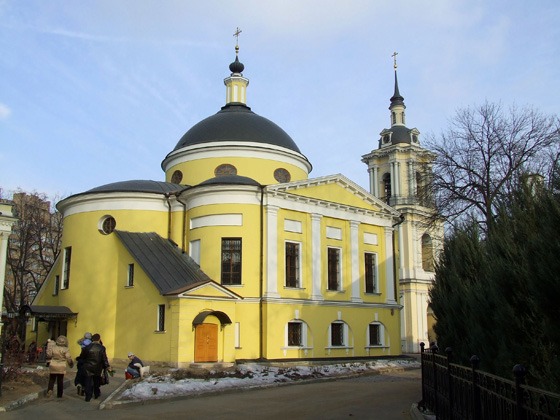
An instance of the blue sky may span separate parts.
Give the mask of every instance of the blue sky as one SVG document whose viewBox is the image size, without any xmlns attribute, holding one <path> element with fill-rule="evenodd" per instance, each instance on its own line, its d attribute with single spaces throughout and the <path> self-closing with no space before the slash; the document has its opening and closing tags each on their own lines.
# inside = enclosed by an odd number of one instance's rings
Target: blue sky
<svg viewBox="0 0 560 420">
<path fill-rule="evenodd" d="M 223 81 L 235 56 L 235 28 L 240 27 L 240 60 L 245 64 L 244 76 L 250 80 L 246 101 L 254 112 L 277 123 L 292 137 L 313 165 L 312 177 L 341 173 L 367 189 L 367 168 L 360 157 L 377 147 L 380 130 L 390 127 L 388 105 L 393 92 L 393 51 L 397 51 L 399 87 L 407 108 L 407 127 L 420 129 L 421 137 L 442 131 L 458 108 L 480 104 L 486 100 L 508 105 L 532 105 L 547 114 L 558 114 L 560 103 L 560 1 L 506 1 L 454 0 L 406 1 L 354 0 L 211 1 L 120 0 L 116 1 L 0 0 L 0 186 L 4 199 L 18 188 L 60 197 L 78 193 L 103 184 L 132 179 L 164 180 L 161 162 L 191 126 L 218 111 L 226 103 Z"/>
</svg>

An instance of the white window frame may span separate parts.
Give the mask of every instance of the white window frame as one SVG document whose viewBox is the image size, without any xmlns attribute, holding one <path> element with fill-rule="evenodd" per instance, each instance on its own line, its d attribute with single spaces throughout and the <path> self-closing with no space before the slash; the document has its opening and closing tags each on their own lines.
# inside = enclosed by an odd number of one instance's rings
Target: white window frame
<svg viewBox="0 0 560 420">
<path fill-rule="evenodd" d="M 365 251 L 364 254 L 364 293 L 371 294 L 380 294 L 379 283 L 379 271 L 378 269 L 379 265 L 379 261 L 378 254 L 375 252 Z M 374 256 L 375 259 L 374 264 L 374 268 L 373 272 L 374 278 L 374 288 L 373 292 L 367 292 L 365 270 L 366 259 L 365 254 L 370 254 Z"/>
<path fill-rule="evenodd" d="M 157 315 L 156 326 L 156 330 L 155 332 L 161 333 L 166 332 L 165 329 L 165 304 L 162 304 L 158 305 Z M 161 315 L 163 311 L 163 324 L 161 321 Z"/>
<path fill-rule="evenodd" d="M 64 248 L 63 258 L 62 271 L 62 281 L 60 285 L 60 290 L 65 290 L 69 288 L 70 272 L 71 267 L 72 251 L 72 247 L 70 246 Z"/>
<path fill-rule="evenodd" d="M 189 242 L 189 255 L 200 267 L 200 259 L 201 245 L 201 241 L 199 238 L 198 240 L 194 240 Z"/>
<path fill-rule="evenodd" d="M 366 342 L 368 343 L 367 347 L 370 348 L 375 348 L 386 347 L 385 342 L 385 328 L 383 324 L 380 322 L 376 321 L 369 324 L 368 325 L 366 331 Z M 379 344 L 372 344 L 370 341 L 370 326 L 373 325 L 377 325 L 379 328 L 378 333 L 379 331 Z"/>
<path fill-rule="evenodd" d="M 327 246 L 327 286 L 327 291 L 334 292 L 339 292 L 343 291 L 343 255 L 342 248 L 333 246 Z M 329 249 L 334 249 L 338 251 L 338 261 L 337 274 L 338 278 L 337 279 L 337 289 L 330 289 L 329 286 Z"/>
<path fill-rule="evenodd" d="M 302 243 L 297 241 L 286 240 L 284 246 L 284 252 L 285 256 L 284 261 L 284 286 L 287 288 L 302 288 Z M 296 286 L 288 286 L 287 260 L 287 255 L 286 248 L 288 243 L 297 245 L 297 277 Z"/>
<path fill-rule="evenodd" d="M 329 348 L 335 349 L 346 348 L 350 347 L 349 344 L 349 333 L 350 331 L 347 323 L 343 321 L 333 321 L 329 326 L 328 332 L 329 338 L 328 343 L 329 341 Z M 343 341 L 342 345 L 334 345 L 332 341 L 333 336 L 332 333 L 332 325 L 334 324 L 338 324 L 343 326 Z"/>
</svg>

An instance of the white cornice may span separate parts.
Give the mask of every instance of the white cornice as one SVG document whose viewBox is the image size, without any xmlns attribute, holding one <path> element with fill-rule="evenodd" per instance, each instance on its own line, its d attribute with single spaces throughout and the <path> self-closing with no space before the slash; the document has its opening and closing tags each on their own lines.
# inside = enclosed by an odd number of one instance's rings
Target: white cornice
<svg viewBox="0 0 560 420">
<path fill-rule="evenodd" d="M 388 157 L 396 153 L 407 153 L 430 160 L 436 160 L 437 154 L 421 147 L 417 145 L 400 143 L 399 144 L 386 147 L 379 149 L 373 150 L 369 153 L 362 156 L 362 162 L 367 163 L 370 159 L 374 158 L 378 159 Z"/>
</svg>

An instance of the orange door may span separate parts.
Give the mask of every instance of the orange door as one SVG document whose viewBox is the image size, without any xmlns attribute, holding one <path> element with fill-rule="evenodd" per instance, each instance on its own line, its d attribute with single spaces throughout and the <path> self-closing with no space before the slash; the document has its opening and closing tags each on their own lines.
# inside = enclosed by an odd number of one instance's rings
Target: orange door
<svg viewBox="0 0 560 420">
<path fill-rule="evenodd" d="M 195 334 L 195 362 L 218 362 L 218 326 L 214 324 L 201 324 L 196 327 Z"/>
</svg>

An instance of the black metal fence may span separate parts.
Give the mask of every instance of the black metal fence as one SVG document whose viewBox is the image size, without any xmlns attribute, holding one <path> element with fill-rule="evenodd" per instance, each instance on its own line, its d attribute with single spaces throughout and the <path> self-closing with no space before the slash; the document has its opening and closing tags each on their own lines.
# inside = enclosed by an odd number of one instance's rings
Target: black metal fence
<svg viewBox="0 0 560 420">
<path fill-rule="evenodd" d="M 445 356 L 438 354 L 437 346 L 424 350 L 425 345 L 421 342 L 422 382 L 422 400 L 419 404 L 419 408 L 427 409 L 435 413 L 437 420 L 560 420 L 560 395 L 551 393 L 522 384 L 527 370 L 520 365 L 516 365 L 513 369 L 515 382 L 478 370 L 479 359 L 476 355 L 471 358 L 471 368 L 451 363 L 452 349 L 447 347 Z"/>
</svg>

